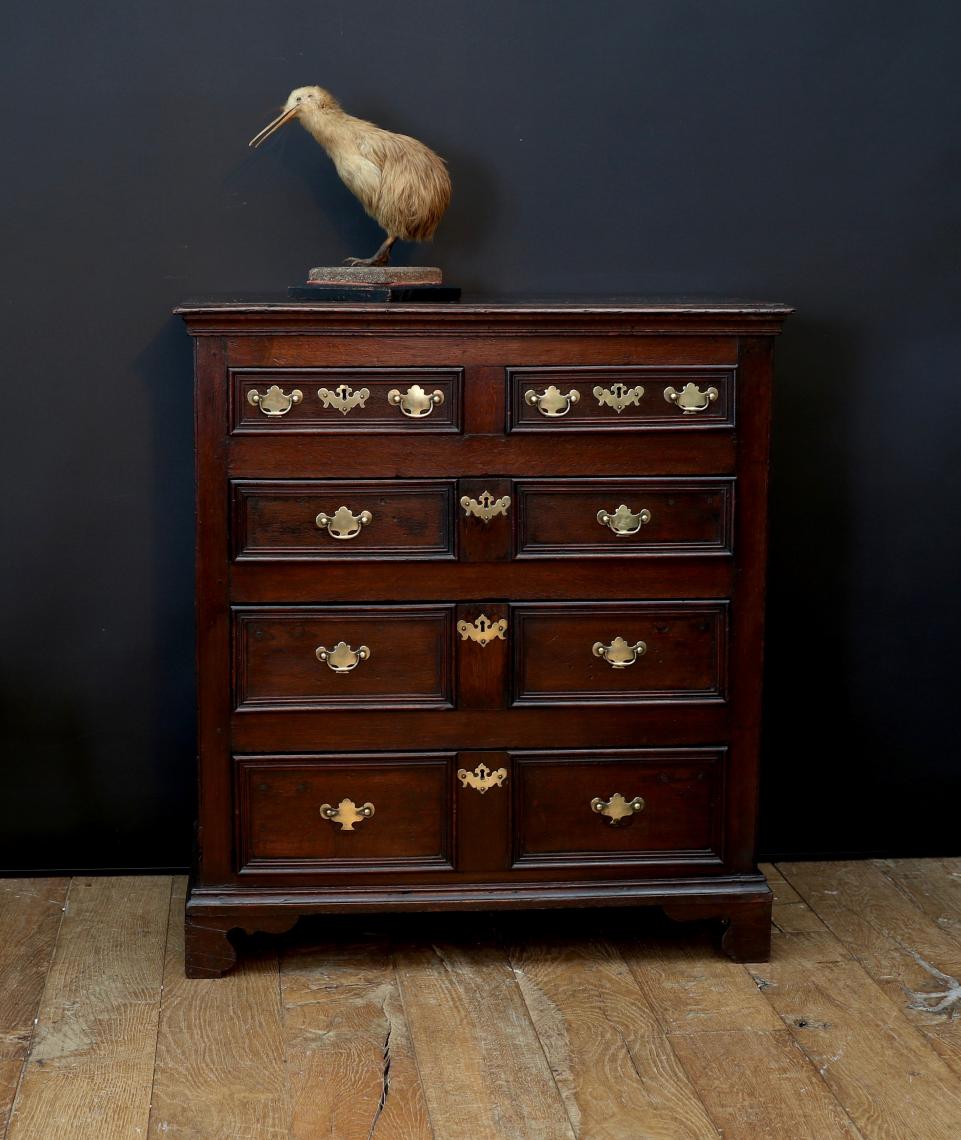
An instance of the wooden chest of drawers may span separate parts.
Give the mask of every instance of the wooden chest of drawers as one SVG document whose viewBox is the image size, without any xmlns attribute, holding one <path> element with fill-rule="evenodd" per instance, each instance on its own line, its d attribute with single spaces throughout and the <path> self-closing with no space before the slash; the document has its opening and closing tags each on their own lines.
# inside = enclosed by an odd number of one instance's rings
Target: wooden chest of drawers
<svg viewBox="0 0 961 1140">
<path fill-rule="evenodd" d="M 754 863 L 772 345 L 788 308 L 756 303 L 625 302 L 429 305 L 321 305 L 233 301 L 187 303 L 180 310 L 196 340 L 197 546 L 200 778 L 197 868 L 187 903 L 187 973 L 219 975 L 235 962 L 232 931 L 281 931 L 309 912 L 660 904 L 672 917 L 723 919 L 728 954 L 758 960 L 769 953 L 770 894 Z"/>
</svg>

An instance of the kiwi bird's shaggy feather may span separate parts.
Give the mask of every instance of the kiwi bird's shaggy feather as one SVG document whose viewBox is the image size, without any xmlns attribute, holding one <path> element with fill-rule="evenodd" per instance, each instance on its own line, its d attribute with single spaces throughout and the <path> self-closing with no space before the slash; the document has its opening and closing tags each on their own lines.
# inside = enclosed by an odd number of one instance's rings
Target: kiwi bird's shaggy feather
<svg viewBox="0 0 961 1140">
<path fill-rule="evenodd" d="M 409 241 L 430 241 L 450 202 L 451 185 L 444 160 L 415 138 L 383 130 L 372 123 L 348 115 L 329 93 L 318 87 L 296 89 L 287 100 L 287 110 L 298 105 L 297 116 L 304 127 L 329 154 L 341 179 L 360 201 L 367 213 L 383 227 L 389 236 Z"/>
</svg>

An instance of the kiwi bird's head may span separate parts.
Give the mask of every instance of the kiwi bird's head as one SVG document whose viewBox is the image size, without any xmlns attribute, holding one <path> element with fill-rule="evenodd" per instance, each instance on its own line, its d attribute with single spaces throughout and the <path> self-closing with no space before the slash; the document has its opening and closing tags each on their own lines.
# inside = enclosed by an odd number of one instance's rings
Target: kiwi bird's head
<svg viewBox="0 0 961 1140">
<path fill-rule="evenodd" d="M 250 141 L 249 146 L 257 147 L 282 126 L 294 118 L 299 118 L 303 121 L 328 112 L 341 109 L 339 103 L 329 92 L 318 86 L 305 86 L 293 90 L 288 97 L 280 114 L 264 128 Z"/>
</svg>

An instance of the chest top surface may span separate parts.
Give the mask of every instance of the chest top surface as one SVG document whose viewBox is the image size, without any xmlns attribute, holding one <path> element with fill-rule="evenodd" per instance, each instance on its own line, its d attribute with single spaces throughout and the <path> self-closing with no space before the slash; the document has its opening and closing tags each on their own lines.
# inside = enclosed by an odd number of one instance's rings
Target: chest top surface
<svg viewBox="0 0 961 1140">
<path fill-rule="evenodd" d="M 209 334 L 273 332 L 287 328 L 352 329 L 373 332 L 407 331 L 482 332 L 542 330 L 591 331 L 614 327 L 640 332 L 688 332 L 736 335 L 778 334 L 784 320 L 793 310 L 784 303 L 725 298 L 650 296 L 569 297 L 469 296 L 457 304 L 342 303 L 328 304 L 292 301 L 282 295 L 236 294 L 228 296 L 186 299 L 175 311 L 183 317 L 192 334 Z"/>
</svg>

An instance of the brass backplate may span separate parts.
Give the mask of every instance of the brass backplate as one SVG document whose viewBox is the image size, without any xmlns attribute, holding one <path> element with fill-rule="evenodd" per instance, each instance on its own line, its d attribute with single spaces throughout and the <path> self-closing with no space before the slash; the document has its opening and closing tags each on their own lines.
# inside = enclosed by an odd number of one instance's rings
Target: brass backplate
<svg viewBox="0 0 961 1140">
<path fill-rule="evenodd" d="M 374 805 L 369 801 L 358 807 L 350 798 L 345 798 L 335 807 L 327 803 L 322 804 L 319 810 L 322 817 L 333 823 L 339 823 L 342 831 L 353 831 L 356 825 L 372 817 L 375 813 Z"/>
<path fill-rule="evenodd" d="M 636 797 L 629 801 L 619 793 L 614 793 L 608 800 L 604 800 L 599 797 L 594 797 L 590 802 L 591 809 L 595 812 L 609 818 L 611 825 L 617 826 L 644 809 L 645 803 L 642 797 Z"/>
<path fill-rule="evenodd" d="M 247 391 L 247 399 L 249 404 L 260 409 L 263 414 L 272 418 L 282 416 L 288 413 L 294 405 L 299 404 L 303 398 L 303 392 L 295 387 L 288 395 L 277 385 L 271 385 L 263 395 L 255 389 Z"/>
<path fill-rule="evenodd" d="M 706 410 L 712 402 L 717 401 L 719 393 L 716 387 L 710 386 L 702 392 L 693 382 L 688 382 L 680 391 L 671 386 L 667 386 L 664 390 L 664 397 L 667 402 L 674 404 L 682 410 L 683 414 L 695 414 Z"/>
<path fill-rule="evenodd" d="M 434 407 L 444 403 L 445 397 L 444 392 L 438 388 L 429 394 L 419 385 L 413 384 L 404 394 L 397 389 L 393 389 L 388 392 L 387 398 L 389 403 L 400 408 L 401 412 L 408 418 L 423 418 L 431 414 Z"/>
</svg>

